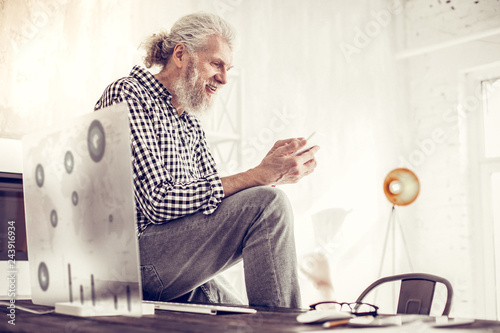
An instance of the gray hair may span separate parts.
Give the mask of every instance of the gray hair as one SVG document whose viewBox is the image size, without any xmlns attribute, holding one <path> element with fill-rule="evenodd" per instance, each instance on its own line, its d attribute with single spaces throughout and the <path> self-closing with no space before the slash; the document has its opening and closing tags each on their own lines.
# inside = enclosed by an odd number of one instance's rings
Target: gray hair
<svg viewBox="0 0 500 333">
<path fill-rule="evenodd" d="M 203 49 L 206 46 L 207 38 L 211 36 L 216 35 L 224 39 L 232 50 L 235 42 L 236 36 L 234 28 L 226 21 L 217 15 L 209 13 L 195 13 L 183 17 L 174 23 L 170 32 L 161 32 L 153 35 L 144 42 L 144 47 L 146 50 L 146 55 L 144 58 L 144 62 L 147 68 L 157 65 L 161 66 L 165 66 L 173 53 L 175 46 L 179 43 L 184 43 L 188 53 L 192 54 Z"/>
</svg>

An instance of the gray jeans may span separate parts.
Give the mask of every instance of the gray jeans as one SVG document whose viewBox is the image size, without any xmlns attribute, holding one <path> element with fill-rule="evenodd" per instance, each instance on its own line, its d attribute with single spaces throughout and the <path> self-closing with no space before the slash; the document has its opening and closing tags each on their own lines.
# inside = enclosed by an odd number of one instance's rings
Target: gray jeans
<svg viewBox="0 0 500 333">
<path fill-rule="evenodd" d="M 205 215 L 201 212 L 162 224 L 148 226 L 139 239 L 143 293 L 144 299 L 151 300 L 210 303 L 239 304 L 238 298 L 234 297 L 225 284 L 217 275 L 243 259 L 245 282 L 249 305 L 299 308 L 301 306 L 297 270 L 292 209 L 286 196 L 281 190 L 270 187 L 255 187 L 237 193 L 224 199 L 215 212 L 210 215 Z"/>
</svg>

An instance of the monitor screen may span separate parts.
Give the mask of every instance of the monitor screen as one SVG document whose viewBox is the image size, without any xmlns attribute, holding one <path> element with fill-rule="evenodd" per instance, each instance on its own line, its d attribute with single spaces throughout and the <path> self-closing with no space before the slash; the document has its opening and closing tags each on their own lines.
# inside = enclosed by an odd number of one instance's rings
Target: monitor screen
<svg viewBox="0 0 500 333">
<path fill-rule="evenodd" d="M 19 173 L 14 173 L 0 172 L 0 260 L 5 261 L 9 260 L 22 261 L 28 261 L 25 221 L 25 217 L 23 191 L 22 175 Z"/>
</svg>

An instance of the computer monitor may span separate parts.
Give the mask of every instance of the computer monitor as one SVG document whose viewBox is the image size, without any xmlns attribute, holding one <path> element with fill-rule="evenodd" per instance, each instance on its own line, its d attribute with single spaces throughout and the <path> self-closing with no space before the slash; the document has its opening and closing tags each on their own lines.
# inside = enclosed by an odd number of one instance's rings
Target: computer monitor
<svg viewBox="0 0 500 333">
<path fill-rule="evenodd" d="M 24 191 L 29 259 L 33 303 L 56 306 L 56 311 L 79 315 L 142 315 L 142 293 L 141 289 L 133 191 L 129 125 L 127 104 L 123 103 L 79 117 L 59 127 L 40 131 L 23 137 Z"/>
<path fill-rule="evenodd" d="M 0 283 L 0 298 L 5 299 L 25 299 L 30 297 L 28 258 L 26 236 L 22 174 L 15 172 L 0 172 L 0 270 L 3 274 Z"/>
<path fill-rule="evenodd" d="M 4 300 L 21 299 L 29 299 L 31 292 L 29 276 L 29 267 L 27 254 L 25 228 L 24 203 L 22 181 L 22 147 L 21 140 L 9 138 L 0 138 L 0 181 L 0 273 L 0 299 Z"/>
</svg>

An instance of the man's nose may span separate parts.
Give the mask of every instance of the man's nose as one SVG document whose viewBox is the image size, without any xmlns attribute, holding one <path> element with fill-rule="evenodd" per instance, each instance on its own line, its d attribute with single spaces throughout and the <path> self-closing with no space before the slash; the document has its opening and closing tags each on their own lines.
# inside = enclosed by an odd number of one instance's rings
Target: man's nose
<svg viewBox="0 0 500 333">
<path fill-rule="evenodd" d="M 217 73 L 215 77 L 216 81 L 220 83 L 221 84 L 226 84 L 227 82 L 227 71 L 225 69 L 221 69 L 219 73 Z"/>
</svg>

